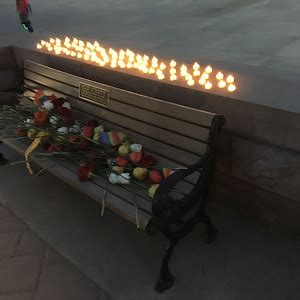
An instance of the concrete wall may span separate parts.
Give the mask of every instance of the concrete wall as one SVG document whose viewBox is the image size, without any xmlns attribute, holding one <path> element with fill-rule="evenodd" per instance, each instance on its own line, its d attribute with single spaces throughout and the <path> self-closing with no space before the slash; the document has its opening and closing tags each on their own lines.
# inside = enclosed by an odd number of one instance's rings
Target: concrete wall
<svg viewBox="0 0 300 300">
<path fill-rule="evenodd" d="M 290 73 L 273 74 L 267 72 L 263 69 L 236 65 L 234 69 L 229 70 L 240 80 L 240 89 L 235 95 L 229 95 L 221 92 L 210 94 L 193 89 L 160 82 L 82 63 L 52 56 L 29 50 L 13 47 L 13 51 L 19 70 L 21 70 L 23 61 L 27 59 L 79 76 L 135 92 L 176 103 L 213 112 L 224 114 L 226 118 L 226 124 L 221 137 L 217 163 L 216 182 L 213 195 L 216 202 L 237 207 L 247 214 L 255 215 L 269 223 L 289 225 L 293 229 L 300 229 L 300 104 L 299 100 L 300 90 L 298 86 L 300 78 Z M 223 68 L 227 69 L 224 63 Z"/>
</svg>

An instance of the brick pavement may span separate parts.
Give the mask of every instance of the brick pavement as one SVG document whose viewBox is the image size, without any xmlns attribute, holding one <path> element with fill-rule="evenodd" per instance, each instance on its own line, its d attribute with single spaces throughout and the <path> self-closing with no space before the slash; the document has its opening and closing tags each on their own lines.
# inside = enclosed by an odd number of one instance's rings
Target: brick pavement
<svg viewBox="0 0 300 300">
<path fill-rule="evenodd" d="M 0 204 L 0 300 L 86 300 L 102 300 L 111 299 L 111 297 L 78 270 L 67 260 L 43 241 L 9 210 Z"/>
</svg>

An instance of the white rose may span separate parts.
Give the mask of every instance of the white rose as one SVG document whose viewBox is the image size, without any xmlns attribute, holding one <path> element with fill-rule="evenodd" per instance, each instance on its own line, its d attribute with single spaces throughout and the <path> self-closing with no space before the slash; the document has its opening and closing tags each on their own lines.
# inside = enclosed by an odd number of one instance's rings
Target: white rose
<svg viewBox="0 0 300 300">
<path fill-rule="evenodd" d="M 118 177 L 119 176 L 114 173 L 110 173 L 109 180 L 110 183 L 115 184 L 119 183 Z"/>
<path fill-rule="evenodd" d="M 141 152 L 143 147 L 142 145 L 138 144 L 133 144 L 130 146 L 130 150 L 133 152 Z"/>
<path fill-rule="evenodd" d="M 58 118 L 55 116 L 51 116 L 49 121 L 51 121 L 49 122 L 53 125 L 57 125 L 58 123 Z"/>
<path fill-rule="evenodd" d="M 72 125 L 74 126 L 70 127 L 69 132 L 72 133 L 80 133 L 81 132 L 81 128 L 77 125 Z"/>
<path fill-rule="evenodd" d="M 129 173 L 120 173 L 122 174 L 118 176 L 119 178 L 119 183 L 124 184 L 129 184 L 130 182 L 130 178 L 131 178 Z"/>
<path fill-rule="evenodd" d="M 66 127 L 61 127 L 57 129 L 57 132 L 60 134 L 64 135 L 68 134 L 68 128 Z"/>
<path fill-rule="evenodd" d="M 49 100 L 48 100 L 44 102 L 42 106 L 47 110 L 49 111 L 53 109 L 54 108 L 54 104 Z"/>
<path fill-rule="evenodd" d="M 62 106 L 63 107 L 70 109 L 71 109 L 70 104 L 69 102 L 64 102 Z"/>
</svg>

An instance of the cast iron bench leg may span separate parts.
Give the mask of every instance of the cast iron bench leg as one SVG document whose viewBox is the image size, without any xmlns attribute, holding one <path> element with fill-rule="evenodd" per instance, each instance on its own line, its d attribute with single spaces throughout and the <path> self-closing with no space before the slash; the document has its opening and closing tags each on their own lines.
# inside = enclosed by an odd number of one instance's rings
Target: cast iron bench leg
<svg viewBox="0 0 300 300">
<path fill-rule="evenodd" d="M 174 277 L 170 272 L 169 269 L 169 264 L 171 256 L 178 242 L 177 240 L 170 240 L 169 245 L 165 254 L 161 267 L 160 271 L 159 278 L 155 286 L 155 291 L 159 293 L 161 293 L 170 288 L 173 286 L 175 278 Z"/>
</svg>

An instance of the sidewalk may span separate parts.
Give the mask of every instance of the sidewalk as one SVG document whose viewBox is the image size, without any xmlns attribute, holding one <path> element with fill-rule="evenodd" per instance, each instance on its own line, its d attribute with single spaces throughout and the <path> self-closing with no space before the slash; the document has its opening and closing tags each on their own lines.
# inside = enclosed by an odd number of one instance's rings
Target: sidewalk
<svg viewBox="0 0 300 300">
<path fill-rule="evenodd" d="M 89 279 L 79 271 L 61 255 L 40 239 L 22 222 L 10 211 L 0 204 L 0 300 L 86 300 L 107 300 L 112 298 L 97 286 Z"/>
</svg>

